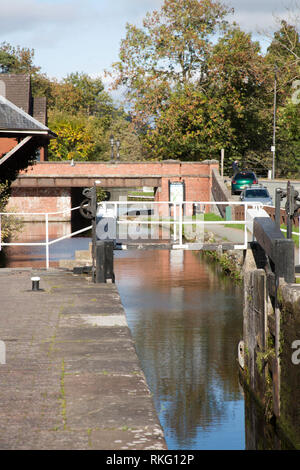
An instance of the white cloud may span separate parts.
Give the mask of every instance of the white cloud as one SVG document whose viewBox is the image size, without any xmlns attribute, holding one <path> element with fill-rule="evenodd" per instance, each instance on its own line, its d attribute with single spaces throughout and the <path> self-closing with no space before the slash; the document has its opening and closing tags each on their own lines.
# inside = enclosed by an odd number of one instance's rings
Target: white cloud
<svg viewBox="0 0 300 470">
<path fill-rule="evenodd" d="M 52 0 L 44 2 L 37 0 L 11 0 L 9 1 L 1 0 L 1 12 L 0 21 L 1 35 L 9 33 L 13 33 L 23 31 L 32 31 L 32 29 L 51 26 L 55 27 L 58 25 L 65 27 L 69 24 L 80 21 L 85 17 L 90 16 L 82 6 L 82 2 L 79 1 L 63 0 L 58 5 L 54 5 Z"/>
<path fill-rule="evenodd" d="M 125 26 L 127 22 L 140 25 L 147 12 L 159 9 L 164 0 L 0 0 L 0 43 L 5 41 L 15 46 L 27 47 L 35 49 L 35 64 L 42 66 L 42 71 L 53 77 L 61 78 L 74 71 L 80 71 L 88 73 L 100 73 L 104 69 L 108 69 L 112 63 L 118 60 L 118 54 L 121 39 L 125 37 Z M 235 16 L 230 18 L 236 20 L 244 30 L 255 32 L 260 29 L 272 26 L 274 22 L 272 13 L 284 13 L 284 0 L 224 0 L 235 8 Z"/>
<path fill-rule="evenodd" d="M 287 8 L 293 10 L 297 9 L 295 1 L 283 0 L 250 0 L 252 1 L 244 0 L 229 0 L 227 3 L 234 7 L 235 13 L 232 18 L 245 30 L 255 32 L 267 28 L 276 28 L 276 17 L 284 18 L 288 18 Z"/>
</svg>

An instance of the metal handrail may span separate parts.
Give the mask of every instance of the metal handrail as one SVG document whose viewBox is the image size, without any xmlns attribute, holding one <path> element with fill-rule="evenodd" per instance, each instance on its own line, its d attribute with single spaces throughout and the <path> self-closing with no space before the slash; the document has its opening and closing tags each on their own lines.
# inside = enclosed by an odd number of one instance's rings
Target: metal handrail
<svg viewBox="0 0 300 470">
<path fill-rule="evenodd" d="M 184 220 L 183 213 L 183 209 L 184 205 L 199 205 L 203 207 L 209 205 L 241 205 L 245 207 L 245 216 L 248 206 L 255 206 L 259 208 L 263 206 L 261 203 L 252 204 L 243 202 L 233 201 L 183 201 L 179 202 L 165 201 L 127 201 L 105 201 L 97 204 L 102 206 L 113 205 L 115 208 L 115 215 L 117 218 L 117 206 L 124 205 L 135 205 L 156 204 L 173 206 L 174 212 L 173 220 L 168 221 L 144 220 L 118 220 L 117 224 L 173 224 L 174 228 L 174 241 L 178 240 L 176 227 L 178 226 L 179 232 L 178 241 L 178 245 L 173 245 L 174 248 L 185 248 L 183 241 L 183 225 L 209 225 L 244 224 L 244 245 L 234 245 L 234 249 L 246 249 L 248 244 L 246 219 L 237 221 L 215 221 L 193 220 Z M 49 247 L 55 243 L 87 231 L 91 229 L 92 225 L 68 234 L 53 240 L 49 240 L 49 216 L 68 213 L 81 208 L 77 205 L 76 207 L 61 211 L 44 213 L 40 212 L 0 212 L 0 221 L 2 216 L 16 216 L 20 215 L 24 216 L 33 215 L 44 216 L 45 220 L 45 242 L 23 243 L 17 242 L 13 243 L 9 242 L 1 242 L 1 231 L 0 234 L 0 250 L 2 246 L 46 246 L 46 269 L 49 269 Z"/>
</svg>

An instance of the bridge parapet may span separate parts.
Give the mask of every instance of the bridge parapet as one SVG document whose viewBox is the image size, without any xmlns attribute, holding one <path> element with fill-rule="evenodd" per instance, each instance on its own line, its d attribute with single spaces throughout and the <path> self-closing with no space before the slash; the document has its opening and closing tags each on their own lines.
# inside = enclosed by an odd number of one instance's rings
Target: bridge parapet
<svg viewBox="0 0 300 470">
<path fill-rule="evenodd" d="M 169 187 L 169 182 L 183 182 L 185 186 L 185 201 L 193 201 L 210 200 L 211 182 L 211 174 L 213 170 L 218 168 L 218 161 L 212 160 L 207 160 L 200 162 L 182 162 L 174 160 L 158 162 L 121 162 L 117 163 L 105 162 L 74 162 L 74 166 L 67 162 L 39 162 L 20 174 L 12 185 L 12 193 L 9 205 L 22 213 L 27 211 L 23 204 L 30 204 L 31 212 L 59 211 L 61 195 L 60 191 L 64 191 L 64 197 L 68 196 L 70 200 L 70 207 L 77 204 L 73 200 L 84 187 L 90 187 L 94 185 L 96 180 L 100 180 L 102 187 L 106 189 L 115 188 L 139 188 L 144 186 L 155 187 L 155 201 L 166 201 L 170 200 Z M 48 193 L 51 198 L 51 207 L 44 198 Z M 57 201 L 54 200 L 57 193 Z"/>
</svg>

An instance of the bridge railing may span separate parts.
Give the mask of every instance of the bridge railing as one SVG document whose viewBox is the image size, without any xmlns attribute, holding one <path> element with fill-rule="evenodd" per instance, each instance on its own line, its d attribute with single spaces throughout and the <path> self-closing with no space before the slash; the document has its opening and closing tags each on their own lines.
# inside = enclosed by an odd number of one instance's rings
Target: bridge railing
<svg viewBox="0 0 300 470">
<path fill-rule="evenodd" d="M 131 227 L 131 231 L 136 227 L 145 225 L 165 227 L 171 227 L 170 236 L 173 240 L 173 249 L 184 249 L 191 245 L 191 243 L 184 243 L 185 227 L 196 227 L 200 234 L 204 234 L 204 228 L 207 227 L 213 231 L 212 227 L 224 226 L 244 225 L 241 243 L 232 244 L 234 249 L 246 249 L 248 245 L 247 219 L 237 221 L 233 220 L 205 220 L 205 213 L 209 212 L 208 208 L 218 205 L 244 205 L 246 214 L 249 206 L 253 206 L 253 204 L 230 201 L 222 201 L 218 202 L 214 201 L 183 201 L 179 202 L 161 201 L 122 201 L 109 201 L 98 204 L 98 209 L 102 208 L 106 213 L 110 209 L 116 220 L 118 226 Z M 50 265 L 50 247 L 56 243 L 91 230 L 92 225 L 73 231 L 68 231 L 60 236 L 55 235 L 51 232 L 51 228 L 58 216 L 70 214 L 74 211 L 79 210 L 80 205 L 71 209 L 54 212 L 43 213 L 15 212 L 4 212 L 0 213 L 0 248 L 7 246 L 39 246 L 45 248 L 45 254 L 46 268 L 48 269 Z M 1 242 L 2 237 L 1 234 L 4 219 L 10 217 L 22 220 L 23 216 L 27 221 L 29 216 L 37 216 L 40 220 L 43 215 L 44 236 L 34 237 L 33 230 L 35 224 L 29 225 L 29 230 L 33 233 L 29 233 L 25 242 L 20 240 L 20 236 L 16 231 L 16 239 L 14 242 L 11 235 L 8 241 Z M 150 207 L 149 212 L 144 213 L 140 209 Z M 126 212 L 126 207 L 134 210 Z M 185 214 L 190 214 L 193 209 L 194 216 Z M 262 207 L 259 203 L 256 207 Z M 62 222 L 56 222 L 58 225 Z"/>
<path fill-rule="evenodd" d="M 14 247 L 45 247 L 45 260 L 47 270 L 50 266 L 50 246 L 61 241 L 91 230 L 92 226 L 91 225 L 75 231 L 66 233 L 64 235 L 50 239 L 51 232 L 50 225 L 61 225 L 64 223 L 63 219 L 57 220 L 58 216 L 67 216 L 73 212 L 79 210 L 80 206 L 65 210 L 52 212 L 0 212 L 0 251 L 4 246 Z M 16 227 L 15 234 L 17 241 L 11 241 L 13 235 L 10 227 L 9 232 L 8 241 L 2 241 L 7 232 L 7 227 L 11 226 Z M 30 224 L 30 232 L 25 234 L 25 239 L 33 240 L 37 239 L 39 241 L 21 241 L 23 233 L 23 229 L 26 224 Z M 66 217 L 66 221 L 70 221 L 70 217 Z M 44 228 L 41 230 L 41 223 Z M 34 231 L 36 227 L 38 231 Z M 40 234 L 44 232 L 44 236 Z M 11 217 L 10 221 L 7 220 Z"/>
<path fill-rule="evenodd" d="M 235 201 L 220 201 L 184 201 L 180 202 L 160 201 L 144 201 L 140 202 L 124 201 L 108 201 L 101 203 L 104 213 L 110 211 L 116 217 L 118 225 L 156 225 L 164 225 L 168 224 L 172 227 L 174 242 L 178 240 L 178 244 L 173 245 L 173 248 L 185 248 L 187 245 L 183 242 L 184 236 L 184 226 L 197 226 L 203 228 L 206 226 L 225 226 L 244 225 L 243 242 L 234 245 L 234 249 L 246 249 L 248 241 L 247 228 L 247 221 L 245 217 L 244 220 L 205 220 L 204 214 L 208 212 L 207 207 L 223 205 L 226 206 L 238 206 L 243 205 L 245 209 L 244 213 L 246 214 L 248 207 L 253 207 L 262 208 L 262 203 L 255 204 L 243 203 Z M 132 219 L 122 217 L 122 212 L 120 208 L 128 208 L 128 206 L 136 206 L 135 212 L 139 212 L 137 208 L 141 207 L 154 206 L 154 217 L 142 219 L 139 215 Z M 160 208 L 164 206 L 168 209 L 168 216 L 165 210 L 155 210 L 155 207 Z M 189 214 L 194 213 L 194 217 L 185 213 Z"/>
</svg>

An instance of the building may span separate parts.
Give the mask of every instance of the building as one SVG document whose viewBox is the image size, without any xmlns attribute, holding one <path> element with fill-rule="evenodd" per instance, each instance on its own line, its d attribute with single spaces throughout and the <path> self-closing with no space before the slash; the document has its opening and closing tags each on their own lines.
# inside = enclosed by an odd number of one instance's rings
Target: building
<svg viewBox="0 0 300 470">
<path fill-rule="evenodd" d="M 30 75 L 17 74 L 0 74 L 0 159 L 1 171 L 5 167 L 13 172 L 26 167 L 31 159 L 35 159 L 41 161 L 47 160 L 47 150 L 50 139 L 57 137 L 47 126 L 46 97 L 33 98 L 31 92 Z"/>
</svg>

